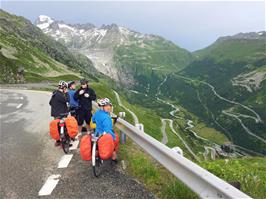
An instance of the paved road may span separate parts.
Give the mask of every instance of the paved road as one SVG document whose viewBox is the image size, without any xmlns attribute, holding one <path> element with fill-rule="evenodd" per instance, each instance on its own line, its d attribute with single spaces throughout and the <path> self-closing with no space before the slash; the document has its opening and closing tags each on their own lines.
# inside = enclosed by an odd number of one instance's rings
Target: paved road
<svg viewBox="0 0 266 199">
<path fill-rule="evenodd" d="M 138 118 L 135 113 L 123 105 L 120 98 L 119 94 L 115 91 L 113 91 L 116 97 L 117 101 L 119 105 L 120 106 L 126 110 L 132 115 L 134 122 L 135 126 L 137 124 L 139 124 L 139 122 Z"/>
<path fill-rule="evenodd" d="M 51 175 L 60 175 L 58 183 L 50 195 L 40 197 L 47 198 L 141 198 L 155 198 L 143 186 L 122 172 L 119 165 L 112 168 L 106 161 L 105 169 L 101 177 L 97 179 L 92 176 L 92 170 L 90 164 L 81 160 L 80 159 L 78 150 L 72 150 L 73 157 L 69 164 L 66 168 L 58 168 L 58 163 L 64 154 L 61 148 L 55 148 L 54 143 L 49 137 L 48 132 L 50 117 L 48 102 L 50 97 L 48 93 L 23 90 L 0 90 L 1 129 L 0 146 L 1 157 L 0 158 L 1 162 L 0 173 L 1 171 L 0 185 L 1 189 L 0 194 L 0 198 L 7 199 L 24 199 L 39 198 L 38 193 Z"/>
<path fill-rule="evenodd" d="M 166 131 L 166 123 L 167 119 L 161 119 L 162 125 L 161 130 L 163 137 L 161 141 L 162 143 L 166 145 L 168 143 L 168 139 Z"/>
</svg>

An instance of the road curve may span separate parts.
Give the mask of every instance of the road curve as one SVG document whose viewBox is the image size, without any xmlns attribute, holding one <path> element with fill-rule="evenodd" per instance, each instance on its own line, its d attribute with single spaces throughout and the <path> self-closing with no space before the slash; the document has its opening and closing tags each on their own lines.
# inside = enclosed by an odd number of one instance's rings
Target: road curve
<svg viewBox="0 0 266 199">
<path fill-rule="evenodd" d="M 112 167 L 108 161 L 105 164 L 102 175 L 98 178 L 93 177 L 92 170 L 90 162 L 82 161 L 79 154 L 79 150 L 74 150 L 70 152 L 74 156 L 66 168 L 58 168 L 59 163 L 64 154 L 62 149 L 54 147 L 54 141 L 50 139 L 49 134 L 50 108 L 48 104 L 50 96 L 47 92 L 42 92 L 22 90 L 9 90 L 1 89 L 0 97 L 1 119 L 1 137 L 0 141 L 1 161 L 0 173 L 1 171 L 0 185 L 1 189 L 0 198 L 7 199 L 26 199 L 39 198 L 38 193 L 50 175 L 59 175 L 58 183 L 50 195 L 44 198 L 66 198 L 70 199 L 83 198 L 93 199 L 102 198 L 154 198 L 153 194 L 147 191 L 144 187 L 122 171 L 119 165 Z"/>
<path fill-rule="evenodd" d="M 120 106 L 130 113 L 132 115 L 134 122 L 135 126 L 137 124 L 139 124 L 139 122 L 138 118 L 135 113 L 123 105 L 120 98 L 119 94 L 115 91 L 113 90 L 114 93 L 116 97 L 117 101 L 119 105 Z"/>
<path fill-rule="evenodd" d="M 195 81 L 208 86 L 210 89 L 211 87 L 211 89 L 215 96 L 216 96 L 220 99 L 229 103 L 236 105 L 238 105 L 247 110 L 253 113 L 256 117 L 257 118 L 255 118 L 251 116 L 248 117 L 255 119 L 254 120 L 257 122 L 263 122 L 261 118 L 258 113 L 254 111 L 254 110 L 247 106 L 238 102 L 233 101 L 225 98 L 221 96 L 221 95 L 217 93 L 214 86 L 209 83 L 205 82 L 206 81 L 196 80 L 192 79 L 184 76 L 178 75 L 177 76 L 183 79 L 185 79 L 191 81 Z"/>
</svg>

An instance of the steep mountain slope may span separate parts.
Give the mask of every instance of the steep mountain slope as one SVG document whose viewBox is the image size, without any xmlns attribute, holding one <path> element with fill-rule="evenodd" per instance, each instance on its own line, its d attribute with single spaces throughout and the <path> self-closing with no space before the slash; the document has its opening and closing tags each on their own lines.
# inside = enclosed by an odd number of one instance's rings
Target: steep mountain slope
<svg viewBox="0 0 266 199">
<path fill-rule="evenodd" d="M 147 78 L 150 79 L 152 73 L 160 74 L 162 68 L 169 72 L 178 71 L 184 68 L 189 62 L 191 56 L 189 52 L 180 48 L 171 42 L 166 40 L 159 36 L 142 34 L 123 27 L 118 26 L 115 24 L 104 26 L 98 28 L 91 24 L 80 25 L 75 24 L 73 25 L 67 24 L 61 21 L 57 21 L 47 16 L 41 15 L 36 21 L 36 25 L 45 33 L 51 36 L 65 45 L 72 51 L 84 54 L 92 60 L 97 70 L 122 83 L 128 85 L 138 85 L 138 84 L 147 86 Z"/>
<path fill-rule="evenodd" d="M 182 104 L 187 109 L 195 114 L 208 124 L 224 132 L 233 143 L 254 151 L 261 153 L 266 154 L 266 94 L 266 56 L 265 45 L 266 36 L 265 32 L 259 32 L 257 33 L 243 33 L 232 36 L 220 38 L 212 45 L 204 49 L 194 53 L 195 57 L 193 61 L 182 71 L 179 74 L 169 75 L 162 86 L 162 96 L 167 96 L 172 100 L 176 100 Z"/>
<path fill-rule="evenodd" d="M 97 72 L 89 59 L 82 55 L 77 54 L 73 55 L 68 49 L 48 36 L 44 34 L 28 20 L 22 17 L 18 17 L 10 14 L 0 9 L 0 25 L 1 65 L 1 82 L 9 83 L 20 81 L 35 81 L 38 79 L 44 79 L 55 77 L 59 75 L 72 75 L 78 76 L 81 74 L 93 74 Z"/>
<path fill-rule="evenodd" d="M 185 74 L 206 80 L 210 83 L 217 84 L 217 87 L 220 82 L 224 83 L 232 80 L 236 85 L 241 82 L 241 77 L 250 77 L 250 84 L 254 83 L 256 89 L 260 84 L 266 77 L 265 67 L 266 63 L 266 32 L 256 32 L 248 33 L 240 33 L 236 35 L 232 36 L 224 37 L 219 38 L 215 43 L 208 47 L 204 49 L 194 52 L 196 59 L 185 70 Z M 245 87 L 250 91 L 253 89 Z"/>
</svg>

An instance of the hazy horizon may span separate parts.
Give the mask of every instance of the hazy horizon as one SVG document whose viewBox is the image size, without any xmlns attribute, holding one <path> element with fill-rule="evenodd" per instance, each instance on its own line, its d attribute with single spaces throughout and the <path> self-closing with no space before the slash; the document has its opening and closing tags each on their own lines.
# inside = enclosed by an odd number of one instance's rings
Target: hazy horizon
<svg viewBox="0 0 266 199">
<path fill-rule="evenodd" d="M 2 1 L 1 8 L 11 13 L 22 16 L 34 22 L 39 15 L 46 15 L 58 20 L 62 20 L 66 23 L 91 23 L 99 27 L 104 24 L 110 24 L 114 23 L 142 33 L 159 35 L 190 51 L 199 50 L 213 43 L 218 37 L 236 34 L 240 32 L 256 32 L 265 30 L 265 17 L 264 2 L 109 2 L 93 2 L 89 1 L 75 2 L 57 2 L 17 1 Z"/>
</svg>

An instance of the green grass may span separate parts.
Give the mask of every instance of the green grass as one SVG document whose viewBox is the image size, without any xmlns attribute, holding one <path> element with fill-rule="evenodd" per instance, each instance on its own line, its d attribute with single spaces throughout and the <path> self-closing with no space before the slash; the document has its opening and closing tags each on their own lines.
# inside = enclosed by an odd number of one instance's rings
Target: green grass
<svg viewBox="0 0 266 199">
<path fill-rule="evenodd" d="M 241 183 L 241 190 L 251 196 L 257 199 L 264 199 L 266 195 L 266 158 L 258 158 L 253 158 L 232 159 L 224 160 L 219 160 L 208 162 L 202 162 L 201 165 L 212 173 L 225 180 L 231 182 L 237 181 Z"/>
<path fill-rule="evenodd" d="M 25 78 L 27 82 L 38 83 L 43 81 L 58 82 L 61 80 L 67 81 L 76 80 L 80 79 L 81 78 L 75 75 L 70 74 L 68 75 L 62 75 L 53 77 L 49 77 L 38 75 L 40 74 L 30 73 L 29 72 L 25 74 Z"/>
<path fill-rule="evenodd" d="M 214 142 L 218 144 L 223 144 L 229 142 L 228 138 L 223 134 L 216 130 L 216 129 L 208 127 L 203 123 L 197 123 L 195 126 L 195 130 L 198 135 L 204 138 Z"/>
<path fill-rule="evenodd" d="M 139 122 L 143 124 L 144 126 L 144 131 L 148 134 L 155 138 L 155 139 L 160 140 L 162 139 L 162 135 L 160 130 L 161 128 L 161 124 L 160 117 L 154 110 L 146 108 L 144 108 L 136 104 L 129 104 L 122 95 L 121 97 L 120 97 L 123 104 L 125 106 L 135 113 L 137 116 L 139 120 Z"/>
<path fill-rule="evenodd" d="M 136 178 L 145 185 L 148 190 L 155 194 L 156 198 L 168 199 L 179 198 L 189 199 L 198 198 L 194 193 L 181 182 L 178 180 L 164 168 L 161 166 L 154 160 L 146 154 L 129 139 L 127 139 L 126 145 L 121 145 L 119 155 L 119 157 L 125 161 L 126 167 L 126 171 L 131 175 Z"/>
</svg>

